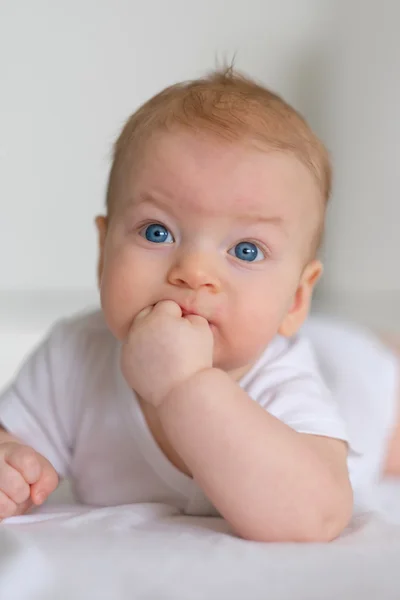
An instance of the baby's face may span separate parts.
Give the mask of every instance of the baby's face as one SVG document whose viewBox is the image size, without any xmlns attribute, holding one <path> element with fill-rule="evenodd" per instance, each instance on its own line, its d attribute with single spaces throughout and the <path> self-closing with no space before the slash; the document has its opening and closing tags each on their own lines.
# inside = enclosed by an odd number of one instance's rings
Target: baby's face
<svg viewBox="0 0 400 600">
<path fill-rule="evenodd" d="M 101 302 L 108 326 L 117 338 L 124 339 L 137 314 L 144 308 L 168 299 L 180 304 L 184 314 L 195 313 L 207 319 L 214 336 L 214 365 L 230 372 L 240 371 L 252 364 L 294 311 L 305 301 L 320 270 L 316 260 L 305 284 L 304 265 L 318 221 L 319 192 L 311 173 L 291 154 L 262 150 L 244 144 L 221 141 L 209 135 L 197 135 L 183 131 L 158 135 L 147 143 L 140 158 L 122 184 L 101 250 Z"/>
</svg>

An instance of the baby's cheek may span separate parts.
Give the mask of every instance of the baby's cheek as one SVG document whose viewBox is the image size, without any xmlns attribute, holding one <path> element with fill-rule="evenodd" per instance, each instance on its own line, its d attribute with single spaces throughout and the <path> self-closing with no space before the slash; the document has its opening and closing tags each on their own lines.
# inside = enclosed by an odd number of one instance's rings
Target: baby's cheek
<svg viewBox="0 0 400 600">
<path fill-rule="evenodd" d="M 273 333 L 270 328 L 260 327 L 254 327 L 248 326 L 244 329 L 237 333 L 235 341 L 236 343 L 236 352 L 242 356 L 243 364 L 246 364 L 250 361 L 256 360 L 260 354 L 269 343 L 273 337 Z"/>
<path fill-rule="evenodd" d="M 105 270 L 100 289 L 101 304 L 106 323 L 111 331 L 117 339 L 122 340 L 126 337 L 135 315 L 134 296 L 133 292 L 126 278 L 117 277 L 118 273 L 107 273 Z"/>
<path fill-rule="evenodd" d="M 259 312 L 250 308 L 246 315 L 241 318 L 238 317 L 229 331 L 229 344 L 232 352 L 235 356 L 235 361 L 244 364 L 257 359 L 276 334 L 279 326 L 279 320 L 273 312 L 265 311 Z"/>
</svg>

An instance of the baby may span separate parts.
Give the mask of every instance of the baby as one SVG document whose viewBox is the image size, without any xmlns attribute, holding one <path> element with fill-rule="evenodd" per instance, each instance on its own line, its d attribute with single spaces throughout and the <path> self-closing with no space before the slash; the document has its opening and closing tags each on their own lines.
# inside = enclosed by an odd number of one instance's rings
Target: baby
<svg viewBox="0 0 400 600">
<path fill-rule="evenodd" d="M 92 505 L 112 505 L 142 502 L 171 503 L 186 514 L 222 515 L 242 538 L 261 541 L 328 541 L 337 537 L 349 522 L 355 506 L 366 501 L 367 491 L 385 469 L 400 473 L 395 392 L 399 368 L 395 356 L 375 339 L 346 327 L 312 319 L 303 327 L 322 266 L 317 256 L 331 184 L 331 171 L 327 151 L 299 114 L 276 95 L 229 69 L 196 81 L 171 86 L 144 104 L 127 122 L 116 144 L 107 193 L 107 214 L 96 218 L 99 240 L 98 277 L 102 310 L 57 323 L 44 341 L 33 353 L 0 400 L 0 518 L 10 517 L 42 503 L 57 486 L 59 477 L 71 479 L 78 500 Z"/>
</svg>

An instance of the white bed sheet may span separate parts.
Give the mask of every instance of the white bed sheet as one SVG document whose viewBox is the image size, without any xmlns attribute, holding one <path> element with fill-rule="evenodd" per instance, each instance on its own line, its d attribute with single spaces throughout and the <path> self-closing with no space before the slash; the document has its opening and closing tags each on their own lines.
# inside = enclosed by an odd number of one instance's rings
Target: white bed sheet
<svg viewBox="0 0 400 600">
<path fill-rule="evenodd" d="M 376 512 L 359 516 L 340 538 L 329 544 L 265 544 L 246 541 L 235 537 L 222 519 L 188 517 L 177 514 L 174 508 L 166 505 L 146 504 L 104 508 L 85 507 L 72 504 L 67 489 L 61 489 L 55 499 L 33 514 L 6 520 L 0 527 L 0 600 L 47 600 L 108 599 L 112 600 L 151 599 L 191 600 L 210 599 L 337 600 L 358 599 L 400 599 L 400 483 L 387 481 L 376 494 Z"/>
<path fill-rule="evenodd" d="M 400 482 L 386 481 L 377 491 L 375 502 L 376 512 L 360 516 L 339 539 L 329 544 L 261 544 L 242 540 L 233 535 L 225 522 L 220 519 L 184 517 L 168 506 L 145 504 L 101 509 L 74 505 L 67 485 L 62 485 L 50 501 L 36 513 L 8 520 L 0 524 L 0 600 L 137 600 L 201 600 L 247 599 L 296 600 L 400 600 Z M 53 301 L 46 302 L 44 311 L 42 295 L 35 311 L 26 311 L 26 294 L 20 310 L 14 300 L 3 304 L 0 296 L 0 320 L 0 388 L 11 377 L 22 357 L 42 335 L 54 317 L 71 311 Z"/>
</svg>

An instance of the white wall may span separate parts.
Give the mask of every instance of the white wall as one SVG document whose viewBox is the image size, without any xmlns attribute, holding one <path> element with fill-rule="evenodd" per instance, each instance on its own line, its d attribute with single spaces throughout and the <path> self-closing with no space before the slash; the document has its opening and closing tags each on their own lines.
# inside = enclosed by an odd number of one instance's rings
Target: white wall
<svg viewBox="0 0 400 600">
<path fill-rule="evenodd" d="M 384 331 L 400 333 L 400 75 L 400 3 L 396 0 L 349 0 L 336 3 L 335 19 L 332 23 L 331 53 L 326 56 L 325 69 L 330 73 L 325 85 L 323 131 L 332 153 L 335 173 L 334 192 L 329 212 L 324 252 L 325 274 L 316 299 L 325 311 L 348 317 Z"/>
<path fill-rule="evenodd" d="M 325 0 L 230 0 L 146 0 L 35 0 L 3 0 L 0 4 L 0 104 L 0 194 L 1 210 L 0 233 L 0 289 L 53 288 L 94 288 L 95 243 L 93 216 L 102 209 L 111 144 L 124 120 L 143 101 L 163 87 L 175 81 L 198 76 L 214 66 L 216 58 L 230 57 L 237 51 L 237 65 L 280 91 L 297 104 L 301 104 L 304 94 L 301 74 L 308 72 L 311 51 L 319 53 L 329 18 Z"/>
<path fill-rule="evenodd" d="M 396 0 L 349 0 L 345 3 L 338 2 L 337 18 L 333 32 L 333 52 L 330 60 L 331 74 L 329 93 L 326 97 L 326 136 L 333 154 L 335 170 L 335 188 L 326 239 L 326 287 L 349 293 L 400 292 L 400 30 L 400 2 Z"/>
</svg>

